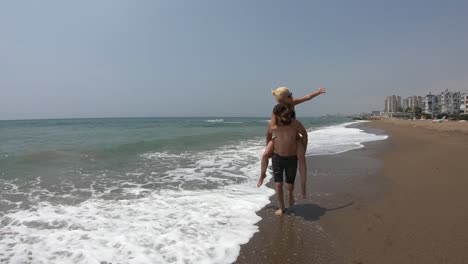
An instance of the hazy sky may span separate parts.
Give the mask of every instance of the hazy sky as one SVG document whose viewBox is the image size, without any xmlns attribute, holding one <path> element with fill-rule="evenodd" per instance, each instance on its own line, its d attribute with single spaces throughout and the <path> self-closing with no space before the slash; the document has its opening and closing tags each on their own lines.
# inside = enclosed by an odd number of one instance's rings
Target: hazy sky
<svg viewBox="0 0 468 264">
<path fill-rule="evenodd" d="M 3 1 L 0 5 L 0 119 L 138 116 L 268 116 L 274 104 L 270 91 L 277 86 L 289 86 L 297 97 L 313 91 L 321 84 L 328 89 L 329 93 L 297 108 L 299 116 L 311 116 L 335 112 L 349 113 L 382 109 L 385 95 L 398 94 L 404 96 L 437 92 L 443 89 L 468 90 L 468 1 L 388 1 L 369 0 L 365 1 L 238 1 L 169 0 L 133 1 L 59 1 Z"/>
</svg>

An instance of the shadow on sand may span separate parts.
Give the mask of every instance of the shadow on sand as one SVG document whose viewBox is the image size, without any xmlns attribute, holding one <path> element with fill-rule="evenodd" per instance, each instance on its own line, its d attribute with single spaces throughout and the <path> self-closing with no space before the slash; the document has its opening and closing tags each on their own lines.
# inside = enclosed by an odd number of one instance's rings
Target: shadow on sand
<svg viewBox="0 0 468 264">
<path fill-rule="evenodd" d="M 342 209 L 346 207 L 350 206 L 354 204 L 354 200 L 348 203 L 337 207 L 331 208 L 325 208 L 320 206 L 316 204 L 297 204 L 292 207 L 293 208 L 287 209 L 287 214 L 301 217 L 305 220 L 310 221 L 314 221 L 319 220 L 321 216 L 322 216 L 327 212 Z"/>
</svg>

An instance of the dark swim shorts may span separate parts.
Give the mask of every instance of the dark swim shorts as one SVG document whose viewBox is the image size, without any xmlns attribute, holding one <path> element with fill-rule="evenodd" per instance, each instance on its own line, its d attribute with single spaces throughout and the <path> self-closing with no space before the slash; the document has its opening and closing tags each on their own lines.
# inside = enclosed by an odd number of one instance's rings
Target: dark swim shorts
<svg viewBox="0 0 468 264">
<path fill-rule="evenodd" d="M 275 153 L 272 157 L 272 163 L 274 179 L 274 182 L 283 182 L 283 175 L 284 173 L 286 177 L 286 183 L 290 184 L 294 184 L 295 179 L 297 171 L 298 163 L 298 161 L 297 156 L 293 156 L 285 157 L 280 156 Z"/>
</svg>

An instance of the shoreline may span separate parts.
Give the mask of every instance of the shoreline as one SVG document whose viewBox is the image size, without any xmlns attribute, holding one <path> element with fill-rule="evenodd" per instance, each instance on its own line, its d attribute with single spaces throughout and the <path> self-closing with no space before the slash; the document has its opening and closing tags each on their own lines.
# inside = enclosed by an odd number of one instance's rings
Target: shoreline
<svg viewBox="0 0 468 264">
<path fill-rule="evenodd" d="M 257 213 L 262 219 L 257 225 L 259 229 L 247 244 L 241 245 L 240 255 L 235 263 L 341 263 L 341 257 L 336 251 L 336 242 L 327 229 L 328 218 L 335 212 L 348 207 L 353 207 L 358 199 L 362 199 L 362 195 L 372 197 L 379 194 L 374 191 L 381 185 L 367 179 L 381 169 L 381 163 L 374 156 L 386 149 L 388 139 L 361 143 L 364 147 L 329 155 L 315 155 L 307 157 L 308 170 L 307 193 L 307 200 L 298 200 L 300 187 L 298 179 L 296 180 L 295 189 L 296 205 L 288 210 L 287 214 L 282 217 L 274 216 L 277 204 L 275 195 L 270 197 L 270 203 Z M 359 128 L 371 133 L 382 135 L 384 130 L 365 128 L 367 121 L 347 126 Z M 274 188 L 272 179 L 266 185 L 270 188 Z M 341 166 L 336 166 L 336 160 L 341 161 Z"/>
<path fill-rule="evenodd" d="M 461 175 L 468 148 L 468 136 L 463 132 L 466 124 L 460 123 L 455 129 L 420 127 L 410 122 L 397 123 L 384 121 L 373 121 L 359 126 L 364 130 L 373 133 L 384 131 L 390 137 L 386 140 L 363 143 L 365 147 L 334 155 L 308 157 L 308 198 L 304 201 L 299 201 L 291 213 L 281 218 L 274 216 L 275 196 L 271 197 L 271 203 L 257 213 L 262 219 L 258 224 L 259 230 L 247 244 L 242 245 L 239 257 L 235 263 L 384 263 L 467 263 L 468 253 L 465 246 L 468 242 L 468 207 L 465 203 L 468 197 L 465 189 L 468 184 L 468 178 Z M 300 186 L 296 180 L 296 194 Z"/>
</svg>

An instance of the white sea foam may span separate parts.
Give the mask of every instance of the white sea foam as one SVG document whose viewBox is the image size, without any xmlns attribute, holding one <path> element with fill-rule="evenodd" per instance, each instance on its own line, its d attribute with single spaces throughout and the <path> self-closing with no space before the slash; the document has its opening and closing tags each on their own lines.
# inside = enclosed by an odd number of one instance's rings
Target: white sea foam
<svg viewBox="0 0 468 264">
<path fill-rule="evenodd" d="M 224 119 L 208 119 L 210 120 L 205 120 L 205 122 L 215 123 L 224 122 Z"/>
<path fill-rule="evenodd" d="M 30 257 L 34 263 L 101 263 L 105 261 L 115 263 L 230 263 L 236 260 L 241 244 L 246 243 L 258 229 L 254 224 L 261 219 L 255 213 L 267 203 L 271 191 L 240 185 L 214 190 L 182 191 L 164 190 L 153 192 L 146 197 L 138 199 L 117 201 L 111 200 L 91 199 L 76 206 L 53 205 L 48 203 L 41 203 L 35 210 L 19 211 L 7 215 L 3 221 L 8 223 L 2 230 L 2 237 L 0 245 L 0 258 L 9 257 L 8 263 L 27 263 Z"/>
<path fill-rule="evenodd" d="M 166 164 L 171 161 L 173 166 L 162 174 L 158 172 L 151 174 L 145 184 L 180 183 L 180 188 L 151 190 L 133 182 L 118 181 L 101 193 L 94 192 L 91 198 L 79 204 L 67 205 L 48 202 L 41 202 L 29 210 L 18 210 L 7 213 L 1 218 L 0 259 L 5 258 L 11 263 L 27 263 L 30 257 L 34 263 L 100 263 L 105 261 L 115 263 L 231 263 L 236 260 L 241 244 L 246 243 L 258 229 L 255 225 L 260 219 L 255 213 L 268 203 L 268 197 L 273 194 L 273 190 L 263 187 L 258 189 L 255 185 L 258 176 L 260 155 L 264 146 L 259 140 L 252 140 L 210 151 L 200 152 L 187 152 L 177 155 L 164 152 L 148 153 L 141 155 L 146 163 Z M 121 191 L 120 197 L 138 197 L 131 199 L 103 199 L 116 191 Z M 217 187 L 209 189 L 190 188 L 198 183 Z M 129 176 L 141 176 L 140 172 L 125 173 Z M 43 195 L 50 194 L 38 187 L 38 191 Z M 78 191 L 75 187 L 71 187 L 70 192 Z"/>
<path fill-rule="evenodd" d="M 373 141 L 384 140 L 389 137 L 386 135 L 378 135 L 366 132 L 364 130 L 357 128 L 349 128 L 350 125 L 361 123 L 367 121 L 357 121 L 333 126 L 325 127 L 308 132 L 309 138 L 309 143 L 307 151 L 307 155 L 319 155 L 336 154 L 364 147 L 363 143 Z"/>
<path fill-rule="evenodd" d="M 263 137 L 209 151 L 176 153 L 162 152 L 142 153 L 141 170 L 125 173 L 125 177 L 145 177 L 145 183 L 132 182 L 126 178 L 112 182 L 104 191 L 92 187 L 104 179 L 98 177 L 91 185 L 91 190 L 81 189 L 71 185 L 67 195 L 41 190 L 39 178 L 35 183 L 36 189 L 31 192 L 32 199 L 37 199 L 35 193 L 47 196 L 69 195 L 75 192 L 90 192 L 90 198 L 78 203 L 71 204 L 41 201 L 28 210 L 10 210 L 0 217 L 0 258 L 10 263 L 165 263 L 232 263 L 237 259 L 241 244 L 246 243 L 258 229 L 255 223 L 261 219 L 255 213 L 268 203 L 268 198 L 274 191 L 265 187 L 256 188 L 255 184 L 258 176 L 260 156 L 264 148 Z M 361 147 L 363 142 L 385 139 L 387 137 L 368 133 L 356 128 L 348 128 L 346 124 L 322 128 L 310 132 L 310 154 L 333 154 Z M 159 187 L 165 184 L 176 184 L 176 188 L 147 188 L 148 183 Z M 10 183 L 5 190 L 12 194 L 18 193 L 18 187 Z M 151 172 L 155 165 L 166 169 Z M 118 200 L 110 194 L 117 192 L 120 196 Z M 106 172 L 99 177 L 106 178 Z M 208 186 L 207 190 L 199 186 Z"/>
</svg>

